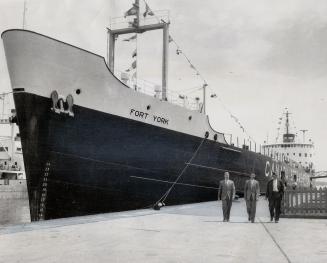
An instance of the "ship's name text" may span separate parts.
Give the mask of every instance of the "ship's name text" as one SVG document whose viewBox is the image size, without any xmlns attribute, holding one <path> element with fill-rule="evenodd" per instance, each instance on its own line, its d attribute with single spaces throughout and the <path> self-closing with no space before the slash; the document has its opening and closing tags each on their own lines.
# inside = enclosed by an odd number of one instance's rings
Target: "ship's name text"
<svg viewBox="0 0 327 263">
<path fill-rule="evenodd" d="M 151 118 L 153 122 L 155 122 L 167 125 L 169 124 L 169 119 L 156 115 L 152 115 L 148 113 L 140 111 L 134 109 L 130 109 L 130 116 L 131 116 L 146 120 Z"/>
</svg>

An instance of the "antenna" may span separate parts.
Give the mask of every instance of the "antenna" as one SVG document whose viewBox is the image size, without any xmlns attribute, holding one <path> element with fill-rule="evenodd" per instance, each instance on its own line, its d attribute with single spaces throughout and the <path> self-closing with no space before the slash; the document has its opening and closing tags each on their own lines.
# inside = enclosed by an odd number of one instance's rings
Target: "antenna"
<svg viewBox="0 0 327 263">
<path fill-rule="evenodd" d="M 266 143 L 269 144 L 269 132 L 267 132 L 266 139 Z"/>
<path fill-rule="evenodd" d="M 25 29 L 26 19 L 26 11 L 27 9 L 26 0 L 24 0 L 24 4 L 23 15 L 23 24 L 22 28 Z"/>
<path fill-rule="evenodd" d="M 203 85 L 203 113 L 206 114 L 206 87 L 209 85 L 206 83 L 204 84 Z"/>
<path fill-rule="evenodd" d="M 1 123 L 5 121 L 4 111 L 5 105 L 5 94 L 0 94 L 0 100 L 2 100 L 2 112 L 0 122 Z"/>
<path fill-rule="evenodd" d="M 309 130 L 302 129 L 304 130 L 300 130 L 303 134 L 303 143 L 305 143 L 305 133 Z"/>
</svg>

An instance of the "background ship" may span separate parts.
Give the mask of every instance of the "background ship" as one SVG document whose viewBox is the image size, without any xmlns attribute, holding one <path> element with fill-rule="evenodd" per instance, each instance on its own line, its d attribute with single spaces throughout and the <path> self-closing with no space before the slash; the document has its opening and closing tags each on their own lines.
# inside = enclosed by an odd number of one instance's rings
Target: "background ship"
<svg viewBox="0 0 327 263">
<path fill-rule="evenodd" d="M 15 199 L 19 198 L 26 199 L 27 197 L 26 178 L 24 168 L 22 149 L 19 131 L 17 126 L 11 121 L 15 119 L 15 110 L 11 110 L 11 114 L 5 114 L 5 105 L 6 95 L 2 94 L 1 93 L 0 98 L 2 101 L 2 111 L 0 114 L 0 182 L 0 199 Z"/>
<path fill-rule="evenodd" d="M 105 212 L 150 207 L 164 201 L 167 205 L 213 200 L 217 198 L 218 183 L 225 171 L 229 171 L 239 193 L 242 193 L 245 181 L 251 172 L 255 172 L 263 192 L 270 174 L 274 171 L 288 179 L 295 173 L 301 186 L 306 187 L 310 186 L 310 175 L 302 166 L 291 160 L 276 159 L 259 149 L 253 149 L 245 144 L 239 147 L 227 143 L 224 134 L 216 131 L 211 127 L 205 112 L 206 85 L 202 86 L 204 94 L 201 104 L 198 99 L 195 108 L 185 107 L 173 103 L 167 92 L 167 46 L 169 42 L 169 21 L 161 19 L 156 24 L 142 24 L 137 1 L 126 16 L 133 17 L 128 27 L 108 30 L 108 66 L 103 57 L 71 45 L 34 32 L 23 30 L 8 30 L 2 34 L 20 130 L 27 178 L 32 220 L 48 219 Z M 163 30 L 163 78 L 161 89 L 155 89 L 153 95 L 143 94 L 137 83 L 129 87 L 125 74 L 120 81 L 114 74 L 114 47 L 117 36 L 130 33 L 139 33 L 157 29 Z"/>
<path fill-rule="evenodd" d="M 301 142 L 296 134 L 297 133 L 292 133 L 290 129 L 290 120 L 289 118 L 290 114 L 286 107 L 285 118 L 285 132 L 282 136 L 282 140 L 279 140 L 279 132 L 276 138 L 276 142 L 271 144 L 267 144 L 263 145 L 263 149 L 264 153 L 271 157 L 281 161 L 289 164 L 290 160 L 295 161 L 294 168 L 300 167 L 300 166 L 304 168 L 305 172 L 309 173 L 313 176 L 315 172 L 314 167 L 313 161 L 314 149 L 314 144 L 310 138 L 307 143 L 305 140 L 305 134 L 308 130 L 301 130 L 303 133 L 303 138 Z M 293 189 L 297 188 L 298 184 L 302 185 L 302 177 L 298 177 L 297 173 L 295 171 L 292 173 L 287 175 L 287 179 L 284 174 L 281 175 L 283 180 L 289 184 Z M 280 123 L 282 123 L 283 117 L 280 118 Z M 312 185 L 312 178 L 311 180 L 311 187 Z"/>
</svg>

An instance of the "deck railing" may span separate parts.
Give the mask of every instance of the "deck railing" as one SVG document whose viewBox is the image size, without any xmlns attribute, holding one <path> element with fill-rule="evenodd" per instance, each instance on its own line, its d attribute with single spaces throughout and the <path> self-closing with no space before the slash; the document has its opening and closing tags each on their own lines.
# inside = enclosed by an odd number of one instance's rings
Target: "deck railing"
<svg viewBox="0 0 327 263">
<path fill-rule="evenodd" d="M 327 188 L 322 188 L 318 189 L 305 189 L 289 190 L 285 191 L 284 197 L 282 203 L 282 208 L 283 216 L 286 217 L 312 218 L 327 218 Z"/>
</svg>

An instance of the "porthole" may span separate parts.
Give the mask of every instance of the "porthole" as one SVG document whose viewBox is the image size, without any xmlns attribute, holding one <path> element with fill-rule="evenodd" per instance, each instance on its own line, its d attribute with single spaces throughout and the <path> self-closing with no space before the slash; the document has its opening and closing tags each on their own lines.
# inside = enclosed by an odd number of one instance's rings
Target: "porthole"
<svg viewBox="0 0 327 263">
<path fill-rule="evenodd" d="M 75 91 L 77 95 L 81 94 L 81 89 L 76 89 L 76 91 Z"/>
<path fill-rule="evenodd" d="M 146 109 L 147 107 L 147 110 L 150 110 L 151 106 L 149 105 L 147 105 Z"/>
</svg>

